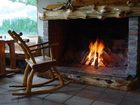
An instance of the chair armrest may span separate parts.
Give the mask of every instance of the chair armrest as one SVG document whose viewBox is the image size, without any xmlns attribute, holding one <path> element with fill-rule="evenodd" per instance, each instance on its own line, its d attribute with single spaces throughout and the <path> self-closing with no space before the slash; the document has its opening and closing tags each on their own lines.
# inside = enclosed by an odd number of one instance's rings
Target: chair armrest
<svg viewBox="0 0 140 105">
<path fill-rule="evenodd" d="M 31 52 L 39 50 L 43 50 L 47 48 L 52 48 L 50 47 L 58 46 L 60 44 L 56 43 L 49 44 L 49 42 L 44 42 L 46 43 L 42 43 L 30 46 L 30 48 L 37 47 L 33 49 L 31 49 Z"/>
<path fill-rule="evenodd" d="M 49 44 L 49 42 L 43 42 L 45 43 L 41 43 L 28 46 L 29 48 L 42 46 L 42 45 Z"/>
</svg>

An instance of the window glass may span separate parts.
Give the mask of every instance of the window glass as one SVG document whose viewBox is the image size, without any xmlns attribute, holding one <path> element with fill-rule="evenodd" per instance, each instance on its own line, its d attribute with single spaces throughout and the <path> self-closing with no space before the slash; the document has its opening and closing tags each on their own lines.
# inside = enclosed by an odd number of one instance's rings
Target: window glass
<svg viewBox="0 0 140 105">
<path fill-rule="evenodd" d="M 10 29 L 11 30 L 15 30 L 17 32 L 23 32 L 25 36 L 33 36 L 37 35 L 37 8 L 36 3 L 37 5 L 36 1 L 37 2 L 36 0 L 3 0 L 0 4 L 0 34 L 3 35 L 7 36 L 8 35 L 7 31 Z"/>
</svg>

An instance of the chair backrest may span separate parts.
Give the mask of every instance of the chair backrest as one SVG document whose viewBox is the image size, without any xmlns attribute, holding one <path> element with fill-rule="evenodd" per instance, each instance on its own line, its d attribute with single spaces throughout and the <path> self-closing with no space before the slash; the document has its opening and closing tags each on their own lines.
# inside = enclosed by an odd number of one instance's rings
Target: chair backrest
<svg viewBox="0 0 140 105">
<path fill-rule="evenodd" d="M 31 51 L 25 41 L 22 39 L 20 34 L 18 34 L 14 31 L 8 30 L 9 35 L 13 38 L 16 43 L 21 47 L 24 52 L 26 59 L 31 59 L 34 64 L 36 64 L 36 62 L 32 53 L 31 52 Z"/>
</svg>

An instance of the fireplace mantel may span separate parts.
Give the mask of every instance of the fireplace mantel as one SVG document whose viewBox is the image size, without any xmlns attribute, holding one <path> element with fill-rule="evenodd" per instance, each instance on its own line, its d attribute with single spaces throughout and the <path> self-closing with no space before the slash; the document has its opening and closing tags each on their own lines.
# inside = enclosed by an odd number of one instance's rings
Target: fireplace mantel
<svg viewBox="0 0 140 105">
<path fill-rule="evenodd" d="M 60 4 L 54 4 L 48 5 L 49 9 L 48 8 L 44 8 L 45 11 L 42 13 L 41 14 L 39 17 L 41 20 L 61 20 L 78 19 L 86 19 L 95 18 L 99 19 L 110 18 L 121 18 L 135 16 L 140 16 L 140 3 L 137 3 L 139 4 L 132 6 L 134 5 L 97 5 L 99 6 L 91 5 L 84 6 L 73 8 L 75 9 L 67 8 L 60 8 L 63 7 L 63 3 L 62 5 Z M 49 8 L 52 6 L 54 8 Z M 56 9 L 55 7 L 56 5 Z"/>
</svg>

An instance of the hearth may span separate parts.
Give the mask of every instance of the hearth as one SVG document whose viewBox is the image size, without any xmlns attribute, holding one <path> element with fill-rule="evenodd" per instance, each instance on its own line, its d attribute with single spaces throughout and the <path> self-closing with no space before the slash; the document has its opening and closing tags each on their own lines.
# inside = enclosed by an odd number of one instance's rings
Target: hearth
<svg viewBox="0 0 140 105">
<path fill-rule="evenodd" d="M 79 82 L 97 85 L 100 86 L 110 87 L 124 90 L 128 90 L 133 87 L 134 81 L 136 82 L 139 76 L 139 65 L 138 67 L 139 62 L 138 58 L 139 54 L 138 52 L 139 48 L 138 38 L 138 29 L 139 31 L 138 22 L 138 18 L 136 17 L 129 17 L 125 18 L 109 18 L 101 20 L 102 19 L 94 19 L 96 18 L 83 20 L 84 19 L 58 20 L 49 20 L 48 23 L 48 35 L 49 41 L 54 42 L 59 42 L 59 46 L 58 47 L 53 49 L 54 55 L 58 62 L 58 66 L 57 68 L 69 78 L 75 80 L 73 81 Z M 103 44 L 102 52 L 101 54 L 97 51 L 95 55 L 97 56 L 100 54 L 102 57 L 103 64 L 101 66 L 98 61 L 99 57 L 94 57 L 98 59 L 95 60 L 95 65 L 92 65 L 92 63 L 94 56 L 91 61 L 88 61 L 88 63 L 84 63 L 87 61 L 86 58 L 88 55 L 90 50 L 89 47 L 91 44 L 95 46 L 99 46 Z"/>
</svg>

